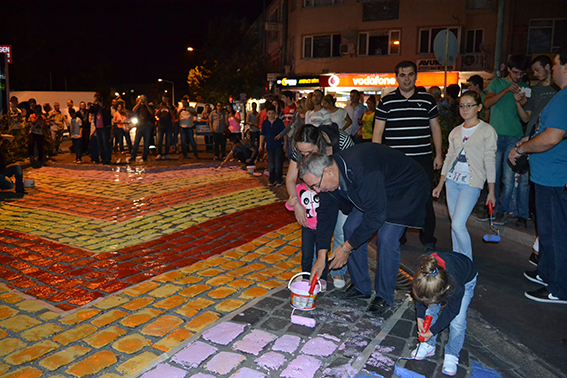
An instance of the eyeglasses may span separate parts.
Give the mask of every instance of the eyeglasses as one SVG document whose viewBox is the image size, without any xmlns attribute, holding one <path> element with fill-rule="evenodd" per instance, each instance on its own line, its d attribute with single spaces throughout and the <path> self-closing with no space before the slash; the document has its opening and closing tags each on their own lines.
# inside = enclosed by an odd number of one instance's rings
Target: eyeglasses
<svg viewBox="0 0 567 378">
<path fill-rule="evenodd" d="M 462 109 L 468 109 L 472 108 L 476 106 L 478 106 L 478 104 L 462 104 L 464 105 L 459 105 L 459 108 Z"/>
<path fill-rule="evenodd" d="M 314 191 L 320 190 L 323 177 L 324 177 L 324 170 L 322 174 L 323 175 L 321 175 L 319 183 L 315 185 L 309 186 L 310 189 Z"/>
</svg>

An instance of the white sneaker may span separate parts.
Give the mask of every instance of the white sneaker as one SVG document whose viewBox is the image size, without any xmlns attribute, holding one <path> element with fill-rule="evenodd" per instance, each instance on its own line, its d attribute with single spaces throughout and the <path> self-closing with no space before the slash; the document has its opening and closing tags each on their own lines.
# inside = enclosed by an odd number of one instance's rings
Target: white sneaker
<svg viewBox="0 0 567 378">
<path fill-rule="evenodd" d="M 344 278 L 340 276 L 337 276 L 333 278 L 333 283 L 335 288 L 339 288 L 339 289 L 344 287 L 345 286 L 345 282 Z"/>
<path fill-rule="evenodd" d="M 411 357 L 416 359 L 417 360 L 422 360 L 427 357 L 431 357 L 435 355 L 436 348 L 435 346 L 431 346 L 425 342 L 421 342 L 411 353 Z"/>
<path fill-rule="evenodd" d="M 444 358 L 443 368 L 442 370 L 443 374 L 447 375 L 452 376 L 456 375 L 457 371 L 457 367 L 459 360 L 457 356 L 446 354 Z"/>
</svg>

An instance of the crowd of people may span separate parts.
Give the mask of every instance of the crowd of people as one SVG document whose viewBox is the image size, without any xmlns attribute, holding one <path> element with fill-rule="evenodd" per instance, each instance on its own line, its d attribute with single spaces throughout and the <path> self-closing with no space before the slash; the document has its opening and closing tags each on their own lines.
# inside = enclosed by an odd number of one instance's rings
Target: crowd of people
<svg viewBox="0 0 567 378">
<path fill-rule="evenodd" d="M 436 335 L 450 326 L 449 341 L 445 347 L 443 373 L 455 376 L 466 329 L 466 314 L 477 280 L 472 243 L 466 224 L 483 191 L 487 193 L 483 205 L 493 204 L 496 210 L 495 224 L 505 224 L 510 213 L 517 216 L 516 226 L 524 228 L 529 217 L 537 222 L 539 255 L 529 257 L 538 270 L 525 272 L 525 278 L 542 286 L 539 290 L 527 291 L 524 296 L 538 302 L 567 304 L 567 255 L 565 248 L 567 241 L 567 48 L 562 48 L 553 61 L 546 56 L 538 56 L 528 64 L 538 84 L 532 87 L 527 84 L 527 65 L 522 57 L 511 56 L 502 77 L 493 79 L 485 90 L 482 77 L 475 75 L 469 78 L 467 92 L 456 85 L 448 86 L 443 97 L 438 87 L 422 88 L 415 86 L 418 74 L 415 63 L 403 60 L 395 68 L 398 88 L 381 96 L 365 96 L 355 89 L 350 92 L 350 100 L 345 108 L 338 107 L 335 98 L 318 89 L 298 100 L 289 90 L 267 101 L 259 112 L 254 102 L 244 119 L 230 104 L 217 103 L 214 111 L 208 104 L 200 117 L 210 128 L 212 137 L 206 142 L 223 167 L 231 158 L 252 166 L 257 158 L 268 160 L 269 186 L 284 186 L 289 196 L 286 205 L 302 228 L 301 270 L 320 279 L 324 289 L 329 275 L 336 288 L 346 287 L 345 274 L 348 267 L 351 283 L 342 293 L 346 298 L 371 299 L 373 293 L 368 263 L 368 243 L 373 235 L 377 234 L 377 265 L 374 281 L 374 294 L 367 311 L 383 316 L 393 304 L 400 257 L 400 245 L 406 241 L 406 228 L 420 229 L 419 239 L 427 253 L 413 282 L 412 293 L 417 303 L 417 324 L 424 341 L 411 355 L 418 360 L 435 354 Z M 119 100 L 106 108 L 99 93 L 91 104 L 82 103 L 76 110 L 71 100 L 63 112 L 56 102 L 53 107 L 36 105 L 31 98 L 29 114 L 22 114 L 17 108 L 17 98 L 12 100 L 13 133 L 29 133 L 29 156 L 41 164 L 45 158 L 44 140 L 49 140 L 48 153 L 59 154 L 63 130 L 69 129 L 77 164 L 87 151 L 95 162 L 110 163 L 113 152 L 124 151 L 124 138 L 132 161 L 136 160 L 140 142 L 144 139 L 142 160 L 147 160 L 154 127 L 156 132 L 157 160 L 167 159 L 180 134 L 182 155 L 187 159 L 190 147 L 195 158 L 199 157 L 194 134 L 196 112 L 186 95 L 178 108 L 174 108 L 166 96 L 156 107 L 142 94 L 130 113 Z M 452 251 L 441 253 L 436 250 L 434 198 L 439 198 L 444 188 L 451 222 Z M 128 136 L 134 117 L 137 121 L 134 143 Z M 15 174 L 14 168 L 0 166 L 0 174 Z M 447 131 L 448 150 L 444 154 L 442 129 Z M 434 318 L 430 329 L 423 324 L 426 314 Z M 530 191 L 535 193 L 535 205 L 529 206 Z M 286 157 L 290 162 L 284 179 L 283 169 Z M 227 139 L 231 140 L 232 148 L 226 156 Z M 440 177 L 435 184 L 435 170 L 440 171 Z M 16 190 L 24 189 L 16 178 Z M 30 128 L 24 131 L 24 118 Z M 440 305 L 444 300 L 448 303 L 442 310 Z"/>
</svg>

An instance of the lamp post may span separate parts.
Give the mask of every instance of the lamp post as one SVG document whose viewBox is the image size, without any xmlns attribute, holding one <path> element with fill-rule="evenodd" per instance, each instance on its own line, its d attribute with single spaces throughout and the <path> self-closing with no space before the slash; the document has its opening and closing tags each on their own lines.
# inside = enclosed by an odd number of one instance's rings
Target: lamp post
<svg viewBox="0 0 567 378">
<path fill-rule="evenodd" d="M 158 82 L 166 82 L 171 84 L 172 85 L 172 89 L 171 102 L 172 106 L 175 106 L 174 95 L 174 82 L 172 81 L 165 80 L 160 78 L 159 80 L 158 78 Z"/>
</svg>

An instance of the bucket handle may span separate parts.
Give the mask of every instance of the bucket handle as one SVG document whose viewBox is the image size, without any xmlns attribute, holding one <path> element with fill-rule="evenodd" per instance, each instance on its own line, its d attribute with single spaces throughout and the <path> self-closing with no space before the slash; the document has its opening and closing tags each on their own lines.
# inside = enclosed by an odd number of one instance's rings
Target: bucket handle
<svg viewBox="0 0 567 378">
<path fill-rule="evenodd" d="M 291 289 L 291 284 L 295 278 L 301 275 L 311 275 L 310 272 L 300 272 L 302 273 L 298 273 L 291 278 L 288 283 L 288 289 L 292 290 Z M 322 288 L 320 281 L 321 280 L 317 280 L 317 284 L 319 285 L 319 292 L 321 292 Z"/>
</svg>

